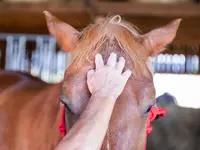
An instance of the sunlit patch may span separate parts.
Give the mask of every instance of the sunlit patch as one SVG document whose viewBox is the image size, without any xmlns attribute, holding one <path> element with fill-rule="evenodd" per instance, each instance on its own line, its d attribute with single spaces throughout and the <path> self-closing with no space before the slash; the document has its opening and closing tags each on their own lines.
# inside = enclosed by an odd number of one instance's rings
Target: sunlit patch
<svg viewBox="0 0 200 150">
<path fill-rule="evenodd" d="M 154 83 L 156 90 L 156 95 L 157 97 L 167 92 L 174 96 L 176 98 L 178 105 L 185 107 L 200 108 L 200 101 L 199 103 L 200 97 L 199 91 L 200 79 L 200 75 L 189 75 L 171 74 L 162 74 L 156 73 L 154 76 Z"/>
</svg>

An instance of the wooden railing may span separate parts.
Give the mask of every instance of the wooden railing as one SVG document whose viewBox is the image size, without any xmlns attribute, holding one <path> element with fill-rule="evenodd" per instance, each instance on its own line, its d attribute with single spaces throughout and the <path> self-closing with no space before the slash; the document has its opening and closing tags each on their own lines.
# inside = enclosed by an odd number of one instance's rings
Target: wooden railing
<svg viewBox="0 0 200 150">
<path fill-rule="evenodd" d="M 152 58 L 152 59 L 154 71 L 158 73 L 168 73 L 187 74 L 200 74 L 200 45 L 191 46 L 187 45 L 178 46 L 174 45 L 170 45 L 165 53 L 162 53 L 157 56 L 158 57 Z"/>
<path fill-rule="evenodd" d="M 56 41 L 54 37 L 46 35 L 40 35 L 18 34 L 0 34 L 0 52 L 2 57 L 0 57 L 0 68 L 2 68 L 6 70 L 12 70 L 16 71 L 27 72 L 42 79 L 44 81 L 53 83 L 61 81 L 64 75 L 64 72 L 70 62 L 70 56 L 69 54 L 62 51 L 57 47 Z"/>
<path fill-rule="evenodd" d="M 7 70 L 14 70 L 31 73 L 32 75 L 40 77 L 44 81 L 53 83 L 61 81 L 63 78 L 64 72 L 68 66 L 71 62 L 70 58 L 70 54 L 62 51 L 57 47 L 56 41 L 54 37 L 46 35 L 41 35 L 19 34 L 0 34 L 0 53 L 3 55 L 0 57 L 1 67 Z M 156 73 L 167 73 L 190 74 L 200 74 L 200 45 L 192 46 L 181 46 L 169 45 L 166 52 L 157 56 L 157 57 L 152 58 L 153 68 Z"/>
</svg>

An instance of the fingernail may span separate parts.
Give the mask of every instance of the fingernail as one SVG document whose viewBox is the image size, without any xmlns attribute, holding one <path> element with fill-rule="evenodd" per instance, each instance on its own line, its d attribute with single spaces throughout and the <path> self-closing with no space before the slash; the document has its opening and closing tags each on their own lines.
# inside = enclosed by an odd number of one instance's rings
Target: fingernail
<svg viewBox="0 0 200 150">
<path fill-rule="evenodd" d="M 91 73 L 89 74 L 94 73 L 94 70 L 93 69 L 89 70 L 88 73 Z"/>
<path fill-rule="evenodd" d="M 98 53 L 97 52 L 96 56 L 100 56 L 102 54 Z"/>
<path fill-rule="evenodd" d="M 113 52 L 112 51 L 110 55 L 115 55 L 117 54 Z"/>
<path fill-rule="evenodd" d="M 102 55 L 99 53 L 98 52 L 95 56 L 96 59 L 100 57 Z"/>
<path fill-rule="evenodd" d="M 124 61 L 125 61 L 124 57 L 120 57 L 119 60 Z"/>
</svg>

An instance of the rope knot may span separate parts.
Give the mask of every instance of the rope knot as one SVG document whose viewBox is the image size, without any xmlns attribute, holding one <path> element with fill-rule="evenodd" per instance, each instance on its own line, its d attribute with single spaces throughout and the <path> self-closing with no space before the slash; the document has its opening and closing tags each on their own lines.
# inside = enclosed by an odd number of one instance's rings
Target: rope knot
<svg viewBox="0 0 200 150">
<path fill-rule="evenodd" d="M 148 122 L 148 124 L 146 132 L 147 135 L 151 133 L 153 129 L 152 125 L 151 127 L 151 122 L 161 117 L 162 117 L 166 116 L 167 110 L 167 109 L 160 108 L 156 107 L 152 107 L 149 113 Z"/>
</svg>

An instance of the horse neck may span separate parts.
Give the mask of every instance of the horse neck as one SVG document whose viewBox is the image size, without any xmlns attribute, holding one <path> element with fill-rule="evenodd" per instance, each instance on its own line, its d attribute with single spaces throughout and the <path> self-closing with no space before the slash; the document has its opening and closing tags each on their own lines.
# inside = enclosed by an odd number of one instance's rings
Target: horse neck
<svg viewBox="0 0 200 150">
<path fill-rule="evenodd" d="M 31 149 L 29 150 L 38 149 L 46 149 L 53 150 L 57 145 L 61 139 L 61 134 L 58 129 L 59 125 L 61 121 L 61 114 L 62 108 L 59 101 L 61 89 L 61 84 L 52 85 L 44 83 L 40 80 L 25 75 L 7 72 L 5 76 L 2 76 L 1 80 L 5 80 L 6 75 L 13 75 L 10 79 L 14 79 L 12 77 L 18 77 L 17 80 L 12 81 L 8 88 L 4 88 L 4 93 L 0 93 L 1 95 L 1 105 L 0 114 L 1 126 L 3 129 L 6 128 L 7 130 L 0 130 L 0 135 L 4 135 L 10 138 L 3 143 L 1 142 L 5 140 L 0 140 L 0 149 L 5 146 L 11 147 L 10 149 L 16 150 L 17 149 Z M 8 121 L 4 121 L 2 120 L 7 117 L 9 117 Z M 10 130 L 12 132 L 6 132 Z"/>
<path fill-rule="evenodd" d="M 44 148 L 49 147 L 50 150 L 53 146 L 54 147 L 54 149 L 61 139 L 61 134 L 59 131 L 59 126 L 61 122 L 62 112 L 62 107 L 60 103 L 61 84 L 57 84 L 53 85 L 47 85 L 44 89 L 43 93 L 42 94 L 40 98 L 38 95 L 38 102 L 33 101 L 33 103 L 37 103 L 38 107 L 35 110 L 31 112 L 32 114 L 35 113 L 40 115 L 34 119 L 34 124 L 40 124 L 38 129 L 35 129 L 37 133 L 42 133 L 38 135 L 38 140 L 40 141 L 47 140 L 48 142 L 43 144 L 44 146 Z"/>
</svg>

